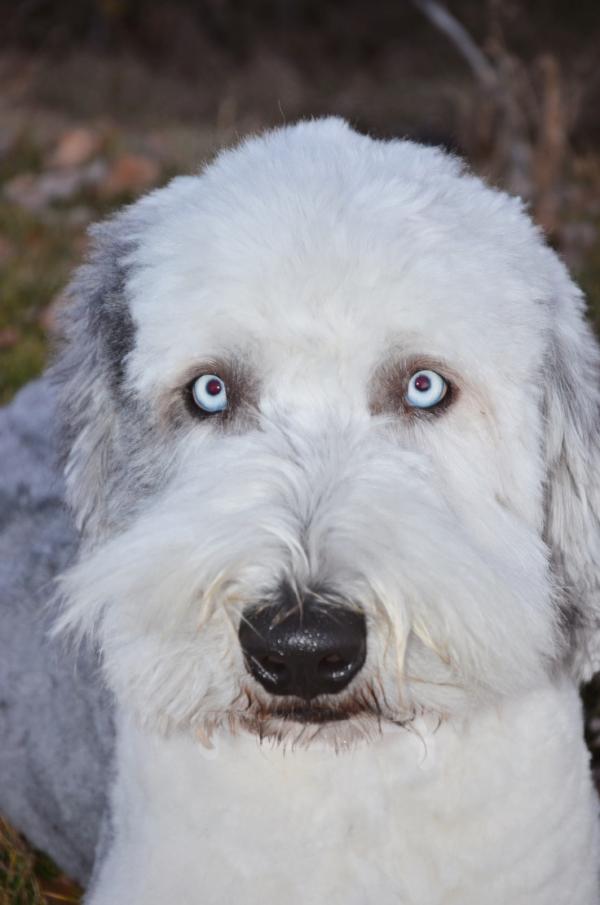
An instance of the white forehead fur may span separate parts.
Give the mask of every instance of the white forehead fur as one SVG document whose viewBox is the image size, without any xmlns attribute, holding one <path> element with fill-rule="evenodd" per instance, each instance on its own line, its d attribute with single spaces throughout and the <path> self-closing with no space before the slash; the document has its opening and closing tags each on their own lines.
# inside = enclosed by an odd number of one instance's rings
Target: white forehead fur
<svg viewBox="0 0 600 905">
<path fill-rule="evenodd" d="M 290 366 L 290 351 L 303 350 L 316 368 L 318 381 L 333 367 L 359 384 L 387 344 L 410 343 L 410 351 L 450 357 L 459 365 L 468 365 L 473 374 L 491 369 L 517 381 L 530 378 L 527 369 L 544 337 L 544 311 L 538 302 L 551 292 L 550 258 L 517 200 L 490 189 L 464 171 L 461 163 L 444 152 L 405 141 L 379 142 L 353 132 L 342 120 L 331 119 L 298 124 L 248 141 L 220 155 L 200 176 L 181 178 L 147 198 L 136 213 L 143 225 L 143 241 L 131 257 L 138 268 L 130 286 L 132 312 L 140 333 L 130 364 L 131 379 L 141 391 L 150 392 L 177 379 L 192 360 L 232 351 L 238 338 L 240 351 L 254 346 L 266 371 L 298 367 L 297 354 Z"/>
</svg>

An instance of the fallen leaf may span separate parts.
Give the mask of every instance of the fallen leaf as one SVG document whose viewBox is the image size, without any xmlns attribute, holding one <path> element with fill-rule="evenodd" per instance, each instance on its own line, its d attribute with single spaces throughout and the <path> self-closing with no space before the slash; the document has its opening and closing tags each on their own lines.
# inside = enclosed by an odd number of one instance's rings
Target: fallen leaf
<svg viewBox="0 0 600 905">
<path fill-rule="evenodd" d="M 105 179 L 100 186 L 100 191 L 106 198 L 112 198 L 124 194 L 138 194 L 156 185 L 160 177 L 160 168 L 157 162 L 146 156 L 130 154 L 124 154 L 116 159 L 111 167 Z"/>
<path fill-rule="evenodd" d="M 91 129 L 83 127 L 67 130 L 61 137 L 53 153 L 49 159 L 50 166 L 58 168 L 68 168 L 81 166 L 89 161 L 99 153 L 102 147 L 102 137 Z"/>
</svg>

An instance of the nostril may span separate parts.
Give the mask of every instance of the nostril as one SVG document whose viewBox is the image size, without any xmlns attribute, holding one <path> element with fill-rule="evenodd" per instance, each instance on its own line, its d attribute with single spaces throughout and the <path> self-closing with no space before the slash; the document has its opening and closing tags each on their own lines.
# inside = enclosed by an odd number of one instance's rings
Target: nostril
<svg viewBox="0 0 600 905">
<path fill-rule="evenodd" d="M 352 664 L 337 653 L 332 653 L 321 659 L 317 666 L 318 673 L 322 678 L 335 680 L 344 678 L 348 671 L 352 668 Z"/>
<path fill-rule="evenodd" d="M 325 665 L 336 665 L 344 662 L 342 658 L 339 654 L 333 653 L 323 658 L 320 662 Z"/>
<path fill-rule="evenodd" d="M 287 667 L 284 661 L 280 657 L 269 654 L 260 658 L 260 665 L 268 672 L 281 677 L 287 673 Z"/>
</svg>

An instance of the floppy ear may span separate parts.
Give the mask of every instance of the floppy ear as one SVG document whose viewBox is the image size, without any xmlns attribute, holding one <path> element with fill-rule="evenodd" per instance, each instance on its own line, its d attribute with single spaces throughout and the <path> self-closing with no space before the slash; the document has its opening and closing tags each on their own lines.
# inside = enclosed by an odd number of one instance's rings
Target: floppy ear
<svg viewBox="0 0 600 905">
<path fill-rule="evenodd" d="M 556 305 L 553 331 L 544 378 L 547 385 L 546 408 L 546 447 L 547 481 L 546 539 L 550 548 L 557 577 L 564 591 L 564 615 L 570 638 L 572 664 L 578 679 L 586 680 L 600 668 L 600 352 L 597 341 L 585 317 L 585 305 L 581 294 L 564 272 L 560 276 L 560 300 Z"/>
<path fill-rule="evenodd" d="M 114 459 L 124 455 L 119 419 L 119 397 L 124 394 L 124 369 L 126 357 L 134 343 L 134 327 L 125 295 L 128 253 L 132 250 L 132 241 L 125 228 L 123 215 L 91 229 L 92 249 L 88 262 L 77 272 L 68 290 L 69 301 L 61 317 L 62 344 L 50 374 L 59 386 L 59 410 L 62 421 L 62 439 L 68 502 L 74 512 L 78 528 L 86 535 L 98 536 L 110 522 L 109 508 L 111 475 L 115 474 Z"/>
</svg>

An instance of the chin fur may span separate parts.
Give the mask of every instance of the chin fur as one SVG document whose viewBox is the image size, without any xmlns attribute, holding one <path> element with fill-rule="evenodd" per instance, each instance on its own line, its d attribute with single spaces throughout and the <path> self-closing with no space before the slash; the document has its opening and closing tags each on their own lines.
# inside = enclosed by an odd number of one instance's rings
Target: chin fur
<svg viewBox="0 0 600 905">
<path fill-rule="evenodd" d="M 373 742 L 383 734 L 385 728 L 410 728 L 417 713 L 392 709 L 386 701 L 382 688 L 369 683 L 356 692 L 343 696 L 324 696 L 308 701 L 297 698 L 277 698 L 263 695 L 247 687 L 240 694 L 238 701 L 229 709 L 219 714 L 213 714 L 194 727 L 194 735 L 205 747 L 211 747 L 213 736 L 225 732 L 231 734 L 249 733 L 263 742 L 292 749 L 307 748 L 313 744 L 326 745 L 338 751 L 363 743 Z"/>
</svg>

